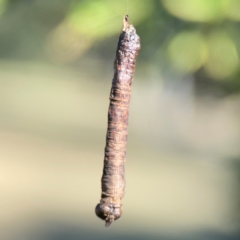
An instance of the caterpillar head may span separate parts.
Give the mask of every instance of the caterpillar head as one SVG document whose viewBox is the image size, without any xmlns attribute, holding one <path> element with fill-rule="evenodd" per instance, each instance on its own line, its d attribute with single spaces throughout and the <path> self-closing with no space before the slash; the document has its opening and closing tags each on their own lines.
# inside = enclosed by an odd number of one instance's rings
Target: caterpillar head
<svg viewBox="0 0 240 240">
<path fill-rule="evenodd" d="M 96 207 L 95 210 L 96 215 L 100 218 L 105 221 L 105 225 L 106 227 L 110 226 L 112 222 L 120 218 L 122 213 L 122 207 L 121 205 L 112 203 L 106 202 L 101 201 Z"/>
</svg>

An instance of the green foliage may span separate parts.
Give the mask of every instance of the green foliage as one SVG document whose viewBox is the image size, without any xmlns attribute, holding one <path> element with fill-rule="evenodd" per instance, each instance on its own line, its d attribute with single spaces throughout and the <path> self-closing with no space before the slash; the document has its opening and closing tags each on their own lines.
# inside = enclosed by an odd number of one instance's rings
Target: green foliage
<svg viewBox="0 0 240 240">
<path fill-rule="evenodd" d="M 120 21 L 126 13 L 126 6 L 125 2 L 121 1 L 103 0 L 83 0 L 78 2 L 74 2 L 71 7 L 69 13 L 67 17 L 67 21 L 78 31 L 82 34 L 96 39 L 103 38 L 113 35 L 119 32 L 121 28 L 121 24 Z M 134 22 L 134 24 L 138 24 L 151 14 L 152 10 L 152 1 L 140 0 L 130 0 L 129 3 L 129 10 L 131 13 L 130 20 Z"/>
<path fill-rule="evenodd" d="M 199 68 L 204 68 L 207 74 L 214 79 L 225 79 L 234 75 L 239 70 L 239 60 L 237 48 L 235 44 L 236 41 L 231 35 L 227 34 L 227 28 L 224 27 L 225 20 L 240 20 L 240 1 L 234 0 L 161 0 L 162 6 L 173 16 L 179 18 L 178 23 L 182 20 L 189 22 L 193 24 L 190 30 L 185 30 L 184 24 L 180 31 L 175 28 L 170 30 L 175 34 L 168 40 L 167 47 L 167 55 L 169 58 L 171 66 L 177 71 L 184 73 L 195 73 Z M 119 33 L 121 26 L 120 20 L 126 13 L 126 5 L 124 1 L 101 0 L 82 0 L 80 1 L 73 1 L 65 21 L 72 29 L 85 39 L 88 39 L 89 44 L 94 44 L 94 42 L 111 36 Z M 130 21 L 136 25 L 141 24 L 145 19 L 145 25 L 144 32 L 150 32 L 149 36 L 142 37 L 147 39 L 149 45 L 151 45 L 153 34 L 159 33 L 161 35 L 160 29 L 150 26 L 155 22 L 147 20 L 157 15 L 160 19 L 164 18 L 160 10 L 161 5 L 156 5 L 156 2 L 152 0 L 131 0 L 129 3 Z M 168 23 L 165 16 L 166 28 L 171 28 Z M 163 51 L 156 51 L 158 55 Z M 161 43 L 159 43 L 159 47 L 161 50 Z M 201 27 L 199 29 L 199 23 L 201 23 Z"/>
<path fill-rule="evenodd" d="M 7 0 L 0 0 L 0 13 L 1 15 L 4 11 L 6 7 Z"/>
<path fill-rule="evenodd" d="M 237 71 L 239 67 L 239 59 L 236 47 L 234 43 L 230 37 L 225 34 L 227 33 L 223 32 L 216 31 L 211 33 L 208 40 L 208 54 L 209 56 L 206 63 L 206 70 L 207 72 L 212 78 L 217 79 L 223 79 L 228 77 L 237 72 Z"/>
<path fill-rule="evenodd" d="M 232 39 L 223 31 L 212 31 L 207 37 L 197 31 L 188 31 L 186 32 L 181 32 L 173 38 L 169 45 L 168 49 L 168 53 L 173 66 L 178 70 L 182 72 L 194 72 L 200 68 L 204 66 L 206 71 L 209 76 L 215 79 L 223 79 L 227 78 L 233 74 L 236 73 L 239 67 L 239 59 L 237 50 L 235 45 Z"/>
<path fill-rule="evenodd" d="M 239 21 L 240 19 L 240 1 L 238 0 L 230 0 L 228 1 L 227 1 L 226 5 L 228 18 L 232 20 Z"/>
<path fill-rule="evenodd" d="M 237 44 L 239 38 L 237 34 L 238 30 L 238 25 L 230 21 L 236 21 L 240 20 L 240 1 L 236 0 L 162 0 L 161 2 L 166 10 L 172 15 L 191 24 L 191 30 L 185 31 L 184 27 L 173 37 L 168 45 L 168 55 L 172 65 L 176 70 L 185 73 L 197 71 L 200 68 L 204 68 L 206 73 L 211 79 L 221 80 L 234 78 L 234 76 L 239 70 L 239 56 Z"/>
<path fill-rule="evenodd" d="M 100 56 L 102 61 L 112 56 L 112 50 L 116 43 L 110 39 L 117 36 L 121 30 L 123 16 L 128 13 L 130 17 L 130 23 L 134 24 L 141 39 L 142 48 L 140 53 L 138 62 L 143 66 L 142 71 L 146 73 L 150 69 L 157 69 L 157 71 L 179 74 L 190 74 L 195 75 L 202 71 L 211 80 L 220 80 L 230 83 L 237 82 L 240 71 L 239 57 L 240 51 L 240 0 L 126 0 L 122 1 L 104 0 L 33 0 L 29 1 L 7 0 L 0 0 L 0 13 L 5 13 L 1 15 L 0 34 L 0 51 L 2 58 L 27 57 L 43 59 L 47 56 L 54 62 L 65 64 L 72 64 L 83 56 L 88 56 L 89 51 L 96 58 Z"/>
<path fill-rule="evenodd" d="M 172 62 L 174 67 L 175 67 L 179 70 L 185 72 L 193 72 L 200 68 L 205 62 L 207 58 L 207 46 L 206 42 L 204 38 L 199 32 L 193 31 L 190 31 L 186 32 L 182 32 L 174 37 L 170 43 L 168 48 L 169 56 Z"/>
<path fill-rule="evenodd" d="M 240 7 L 240 0 L 161 0 L 164 6 L 170 13 L 179 18 L 185 20 L 189 21 L 204 22 L 212 22 L 224 19 L 224 18 L 228 18 L 236 20 L 240 19 L 239 13 Z"/>
</svg>

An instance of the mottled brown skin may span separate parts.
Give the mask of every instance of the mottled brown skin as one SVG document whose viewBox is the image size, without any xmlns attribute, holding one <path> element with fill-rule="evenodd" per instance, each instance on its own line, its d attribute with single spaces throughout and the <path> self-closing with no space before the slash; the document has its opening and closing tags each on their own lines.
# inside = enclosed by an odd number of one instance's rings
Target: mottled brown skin
<svg viewBox="0 0 240 240">
<path fill-rule="evenodd" d="M 140 49 L 140 39 L 134 27 L 128 23 L 128 15 L 125 15 L 123 22 L 123 29 L 120 35 L 116 55 L 114 66 L 114 77 L 112 82 L 112 86 L 110 94 L 110 104 L 108 114 L 108 127 L 107 131 L 104 164 L 102 179 L 102 191 L 100 203 L 96 207 L 95 211 L 97 216 L 105 221 L 105 226 L 109 226 L 112 222 L 120 217 L 122 213 L 122 204 L 121 200 L 124 196 L 125 180 L 125 168 L 124 166 L 126 158 L 126 147 L 128 132 L 127 130 L 128 124 L 129 106 L 131 94 L 131 87 L 135 68 L 136 58 Z"/>
</svg>

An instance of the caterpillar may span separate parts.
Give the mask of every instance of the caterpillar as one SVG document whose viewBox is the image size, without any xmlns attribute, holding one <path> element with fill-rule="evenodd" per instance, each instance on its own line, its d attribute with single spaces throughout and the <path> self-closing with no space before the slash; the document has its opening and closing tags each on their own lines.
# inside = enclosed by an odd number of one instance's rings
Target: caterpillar
<svg viewBox="0 0 240 240">
<path fill-rule="evenodd" d="M 137 34 L 135 28 L 127 22 L 129 18 L 127 14 L 123 20 L 123 28 L 119 38 L 114 65 L 114 76 L 112 81 L 112 85 L 110 93 L 110 103 L 108 111 L 108 126 L 107 130 L 105 151 L 103 172 L 101 180 L 102 186 L 102 190 L 100 203 L 95 207 L 95 212 L 98 217 L 105 221 L 105 226 L 107 227 L 115 220 L 119 219 L 122 214 L 122 204 L 121 200 L 124 196 L 125 186 L 125 170 L 126 148 L 128 133 L 127 129 L 128 125 L 129 108 L 131 93 L 131 89 L 137 56 L 140 49 L 140 38 Z"/>
</svg>

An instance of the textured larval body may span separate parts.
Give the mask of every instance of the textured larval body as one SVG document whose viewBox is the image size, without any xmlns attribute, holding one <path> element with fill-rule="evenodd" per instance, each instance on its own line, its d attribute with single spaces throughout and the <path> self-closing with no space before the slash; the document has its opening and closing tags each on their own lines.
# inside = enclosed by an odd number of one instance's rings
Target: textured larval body
<svg viewBox="0 0 240 240">
<path fill-rule="evenodd" d="M 110 96 L 110 104 L 108 112 L 108 127 L 107 131 L 106 142 L 102 180 L 102 188 L 101 201 L 96 207 L 95 211 L 98 217 L 106 221 L 106 226 L 109 226 L 112 222 L 120 217 L 122 213 L 122 204 L 121 200 L 124 196 L 125 180 L 125 171 L 126 149 L 127 139 L 128 133 L 127 129 L 128 125 L 129 106 L 131 95 L 131 89 L 134 71 L 135 70 L 136 58 L 140 49 L 140 39 L 134 27 L 128 23 L 128 16 L 125 16 L 123 24 L 123 29 L 120 35 L 114 65 L 114 74 Z"/>
</svg>

